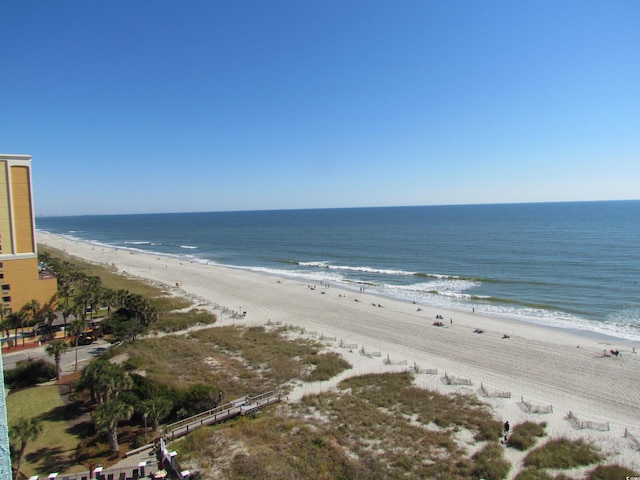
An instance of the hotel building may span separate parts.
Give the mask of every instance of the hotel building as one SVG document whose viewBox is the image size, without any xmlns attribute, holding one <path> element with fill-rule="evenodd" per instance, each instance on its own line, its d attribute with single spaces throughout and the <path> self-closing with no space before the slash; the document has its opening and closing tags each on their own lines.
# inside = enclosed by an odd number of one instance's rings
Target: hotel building
<svg viewBox="0 0 640 480">
<path fill-rule="evenodd" d="M 19 310 L 26 304 L 36 299 L 41 307 L 55 309 L 57 305 L 57 280 L 49 271 L 40 269 L 38 263 L 32 190 L 31 163 L 31 155 L 12 155 L 0 154 L 0 303 L 10 312 Z"/>
<path fill-rule="evenodd" d="M 5 309 L 5 314 L 21 309 L 25 304 L 35 299 L 42 307 L 55 309 L 57 305 L 57 280 L 50 272 L 40 270 L 37 255 L 32 189 L 31 166 L 31 156 L 0 154 L 0 303 Z M 10 460 L 7 417 L 4 393 L 0 402 L 0 479 L 12 479 Z M 0 382 L 4 387 L 3 363 L 0 355 Z"/>
</svg>

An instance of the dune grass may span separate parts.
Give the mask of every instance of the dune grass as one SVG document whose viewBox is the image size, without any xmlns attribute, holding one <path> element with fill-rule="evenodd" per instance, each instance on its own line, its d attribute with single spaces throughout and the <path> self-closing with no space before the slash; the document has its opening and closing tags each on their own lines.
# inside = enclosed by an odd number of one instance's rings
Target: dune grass
<svg viewBox="0 0 640 480">
<path fill-rule="evenodd" d="M 519 450 L 524 451 L 529 449 L 534 446 L 537 441 L 537 439 L 544 436 L 544 430 L 546 426 L 546 422 L 538 423 L 527 421 L 513 427 L 508 440 L 508 445 Z"/>
<path fill-rule="evenodd" d="M 127 365 L 130 369 L 143 370 L 150 380 L 175 388 L 188 388 L 197 384 L 207 384 L 224 392 L 228 397 L 255 394 L 278 388 L 294 379 L 313 381 L 326 380 L 352 366 L 337 354 L 322 352 L 322 345 L 310 340 L 298 339 L 294 340 L 286 339 L 276 332 L 269 331 L 262 327 L 226 326 L 193 332 L 188 335 L 144 339 L 118 349 L 129 357 Z"/>
<path fill-rule="evenodd" d="M 540 469 L 567 469 L 595 464 L 602 460 L 602 457 L 595 446 L 580 439 L 573 441 L 563 438 L 549 441 L 533 450 L 526 456 L 524 462 L 525 466 Z"/>
<path fill-rule="evenodd" d="M 245 418 L 199 431 L 192 440 L 189 436 L 171 445 L 180 451 L 184 462 L 193 462 L 205 470 L 203 478 L 246 479 L 307 478 L 324 479 L 347 478 L 395 479 L 416 478 L 479 478 L 480 472 L 488 479 L 499 478 L 498 473 L 508 471 L 509 466 L 502 457 L 503 447 L 497 444 L 501 423 L 494 419 L 482 403 L 467 398 L 444 395 L 414 387 L 412 375 L 407 372 L 359 376 L 343 381 L 336 391 L 305 397 L 297 404 L 280 406 L 254 418 Z M 476 436 L 483 436 L 487 431 L 499 430 L 482 454 L 472 459 L 466 448 L 456 441 L 457 433 L 470 427 Z"/>
</svg>

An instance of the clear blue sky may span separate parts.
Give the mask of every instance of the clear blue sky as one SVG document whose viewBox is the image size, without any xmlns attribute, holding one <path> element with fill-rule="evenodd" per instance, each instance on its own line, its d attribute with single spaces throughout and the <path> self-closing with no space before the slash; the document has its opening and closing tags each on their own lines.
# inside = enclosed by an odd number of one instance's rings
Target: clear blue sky
<svg viewBox="0 0 640 480">
<path fill-rule="evenodd" d="M 3 0 L 0 11 L 0 153 L 32 154 L 35 203 L 38 215 L 168 212 L 615 199 L 640 199 L 640 2 L 633 0 L 442 1 L 312 0 L 183 1 L 143 0 L 87 1 Z"/>
</svg>

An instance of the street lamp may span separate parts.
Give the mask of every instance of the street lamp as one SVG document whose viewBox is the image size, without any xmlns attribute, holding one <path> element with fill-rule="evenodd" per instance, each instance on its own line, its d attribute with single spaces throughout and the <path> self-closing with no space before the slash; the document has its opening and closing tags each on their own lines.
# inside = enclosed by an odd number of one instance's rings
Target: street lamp
<svg viewBox="0 0 640 480">
<path fill-rule="evenodd" d="M 148 413 L 145 412 L 143 415 L 144 425 L 145 442 L 146 444 L 147 438 L 147 421 Z"/>
</svg>

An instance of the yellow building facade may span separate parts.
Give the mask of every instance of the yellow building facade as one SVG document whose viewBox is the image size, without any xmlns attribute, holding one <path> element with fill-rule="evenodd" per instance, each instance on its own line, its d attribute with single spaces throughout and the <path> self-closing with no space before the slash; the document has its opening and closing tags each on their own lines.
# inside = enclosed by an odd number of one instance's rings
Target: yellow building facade
<svg viewBox="0 0 640 480">
<path fill-rule="evenodd" d="M 55 309 L 57 305 L 57 280 L 51 273 L 45 270 L 41 271 L 38 264 L 32 189 L 31 155 L 14 155 L 0 154 L 0 303 L 10 311 L 17 311 L 33 300 L 37 300 L 41 307 Z"/>
</svg>

